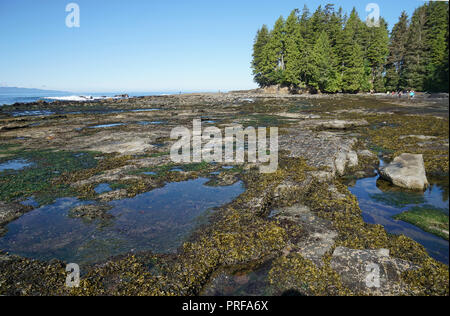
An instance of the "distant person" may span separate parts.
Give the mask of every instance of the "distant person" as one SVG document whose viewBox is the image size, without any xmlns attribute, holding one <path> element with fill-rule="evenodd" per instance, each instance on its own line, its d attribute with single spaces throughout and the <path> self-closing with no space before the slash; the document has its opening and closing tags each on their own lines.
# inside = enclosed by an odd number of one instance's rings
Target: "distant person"
<svg viewBox="0 0 450 316">
<path fill-rule="evenodd" d="M 413 99 L 415 98 L 415 91 L 413 90 L 411 90 L 410 94 L 410 98 Z"/>
</svg>

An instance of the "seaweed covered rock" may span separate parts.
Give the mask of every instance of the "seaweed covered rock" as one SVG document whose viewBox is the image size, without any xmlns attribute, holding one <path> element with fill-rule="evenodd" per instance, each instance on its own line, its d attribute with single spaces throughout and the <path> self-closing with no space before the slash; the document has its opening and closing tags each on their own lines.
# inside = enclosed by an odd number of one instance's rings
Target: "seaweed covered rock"
<svg viewBox="0 0 450 316">
<path fill-rule="evenodd" d="M 102 204 L 92 204 L 88 205 L 81 205 L 69 211 L 69 216 L 73 218 L 80 218 L 84 219 L 88 221 L 100 220 L 104 220 L 113 218 L 113 216 L 107 213 L 112 207 L 108 205 Z"/>
<path fill-rule="evenodd" d="M 214 186 L 229 186 L 234 184 L 238 182 L 240 180 L 233 174 L 225 173 L 221 173 L 213 177 L 207 184 L 207 185 Z"/>
<path fill-rule="evenodd" d="M 344 285 L 358 293 L 377 295 L 392 295 L 405 294 L 406 287 L 402 282 L 402 273 L 409 270 L 417 269 L 418 267 L 407 261 L 400 259 L 390 257 L 388 249 L 368 250 L 359 250 L 342 247 L 337 247 L 332 255 L 331 264 L 332 269 L 339 274 Z"/>
<path fill-rule="evenodd" d="M 282 293 L 296 293 L 305 296 L 348 296 L 354 293 L 344 285 L 338 273 L 331 268 L 329 262 L 324 262 L 323 266 L 319 267 L 309 260 L 296 252 L 288 256 L 279 258 L 272 264 L 272 268 L 269 273 L 268 279 L 275 292 Z"/>
<path fill-rule="evenodd" d="M 0 201 L 0 236 L 6 232 L 6 231 L 7 230 L 2 227 L 3 226 L 14 220 L 33 209 L 32 208 L 31 206 L 25 206 L 20 204 L 14 203 L 5 203 Z"/>
<path fill-rule="evenodd" d="M 417 190 L 424 190 L 429 184 L 425 170 L 423 155 L 408 154 L 406 153 L 395 158 L 392 163 L 384 167 L 380 168 L 380 174 L 382 178 L 393 183 L 395 185 L 403 188 Z"/>
<path fill-rule="evenodd" d="M 67 295 L 66 278 L 65 265 L 61 262 L 54 260 L 48 263 L 35 260 L 27 259 L 16 256 L 11 256 L 0 253 L 0 296 L 48 296 Z"/>
</svg>

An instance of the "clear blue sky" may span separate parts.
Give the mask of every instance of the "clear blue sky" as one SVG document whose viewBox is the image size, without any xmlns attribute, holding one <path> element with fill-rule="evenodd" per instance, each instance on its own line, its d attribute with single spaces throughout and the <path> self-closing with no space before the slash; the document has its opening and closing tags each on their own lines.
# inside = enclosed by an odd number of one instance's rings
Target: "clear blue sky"
<svg viewBox="0 0 450 316">
<path fill-rule="evenodd" d="M 365 5 L 374 1 L 381 7 L 381 14 L 392 27 L 403 9 L 410 13 L 424 2 L 419 0 L 344 0 L 340 1 L 282 0 L 164 0 L 0 0 L 0 85 L 90 92 L 133 91 L 210 91 L 254 88 L 250 67 L 252 44 L 256 31 L 262 24 L 272 25 L 280 15 L 287 16 L 292 9 L 307 5 L 312 12 L 319 4 L 334 3 L 349 12 L 354 5 L 362 18 L 366 17 Z M 66 15 L 65 8 L 69 2 L 78 3 L 81 13 L 80 28 L 67 28 L 65 24 Z"/>
</svg>

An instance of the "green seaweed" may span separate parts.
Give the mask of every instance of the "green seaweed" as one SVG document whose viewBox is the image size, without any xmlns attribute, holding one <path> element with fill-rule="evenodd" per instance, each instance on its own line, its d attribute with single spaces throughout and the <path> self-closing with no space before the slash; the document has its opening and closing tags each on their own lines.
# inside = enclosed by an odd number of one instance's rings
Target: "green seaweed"
<svg viewBox="0 0 450 316">
<path fill-rule="evenodd" d="M 402 213 L 393 217 L 397 220 L 400 220 L 414 225 L 422 229 L 427 232 L 431 233 L 440 237 L 444 239 L 449 240 L 449 216 L 445 214 L 445 210 L 439 209 L 432 206 L 423 206 L 421 207 L 415 207 L 408 211 Z"/>
<path fill-rule="evenodd" d="M 0 175 L 0 200 L 7 201 L 11 201 L 22 198 L 34 196 L 37 202 L 41 204 L 48 204 L 58 197 L 69 196 L 74 192 L 67 183 L 55 183 L 54 179 L 67 172 L 73 172 L 96 166 L 97 162 L 95 153 L 82 153 L 63 151 L 40 150 L 30 151 L 24 150 L 14 151 L 14 157 L 25 159 L 33 163 L 33 165 L 22 170 L 7 170 Z"/>
</svg>

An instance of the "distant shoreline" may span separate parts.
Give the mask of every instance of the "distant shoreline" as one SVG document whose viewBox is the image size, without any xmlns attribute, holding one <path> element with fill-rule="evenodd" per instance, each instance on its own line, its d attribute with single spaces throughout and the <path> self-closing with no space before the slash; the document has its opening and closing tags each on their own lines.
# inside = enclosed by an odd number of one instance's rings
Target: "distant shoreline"
<svg viewBox="0 0 450 316">
<path fill-rule="evenodd" d="M 10 88 L 0 87 L 0 107 L 14 105 L 30 104 L 34 103 L 73 102 L 96 102 L 117 99 L 128 99 L 148 97 L 175 96 L 184 96 L 203 95 L 208 96 L 219 95 L 244 95 L 250 97 L 272 97 L 295 98 L 333 98 L 343 96 L 369 96 L 380 97 L 403 100 L 409 97 L 405 94 L 400 98 L 396 95 L 392 95 L 385 93 L 358 93 L 354 94 L 350 93 L 317 94 L 309 93 L 293 93 L 287 92 L 283 89 L 278 90 L 276 89 L 262 89 L 240 90 L 208 92 L 186 92 L 182 91 L 162 92 L 157 91 L 153 92 L 112 92 L 106 93 L 102 92 L 84 93 L 76 93 L 51 90 L 30 89 L 22 88 Z M 439 93 L 418 92 L 415 99 L 448 99 L 449 94 L 445 92 Z M 26 91 L 26 94 L 16 94 L 12 91 Z"/>
<path fill-rule="evenodd" d="M 221 103 L 233 102 L 237 100 L 251 103 L 256 101 L 256 99 L 278 99 L 282 100 L 303 99 L 329 99 L 329 100 L 345 98 L 361 98 L 376 99 L 384 101 L 394 105 L 420 107 L 432 104 L 437 104 L 443 106 L 448 103 L 449 97 L 449 93 L 419 93 L 412 99 L 406 94 L 400 96 L 383 93 L 365 93 L 351 94 L 347 93 L 325 94 L 301 94 L 271 93 L 263 92 L 259 89 L 253 90 L 244 90 L 224 92 L 217 92 L 163 93 L 150 93 L 147 95 L 142 95 L 138 93 L 135 95 L 122 95 L 86 98 L 74 97 L 62 97 L 53 99 L 46 97 L 42 97 L 36 98 L 27 102 L 17 102 L 8 104 L 0 105 L 0 113 L 19 112 L 23 111 L 51 109 L 52 112 L 62 110 L 67 107 L 79 106 L 100 107 L 132 107 L 134 100 L 138 101 L 147 100 L 151 103 L 158 104 L 184 102 L 183 99 L 198 98 L 208 100 L 214 100 L 214 102 Z"/>
</svg>

